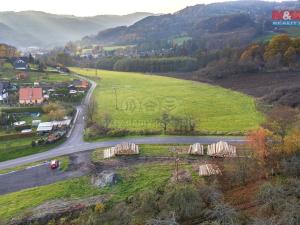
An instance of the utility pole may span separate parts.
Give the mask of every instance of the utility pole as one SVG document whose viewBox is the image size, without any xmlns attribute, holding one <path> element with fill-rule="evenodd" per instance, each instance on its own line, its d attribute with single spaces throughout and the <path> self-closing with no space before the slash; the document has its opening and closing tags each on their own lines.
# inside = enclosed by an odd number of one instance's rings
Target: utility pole
<svg viewBox="0 0 300 225">
<path fill-rule="evenodd" d="M 115 96 L 115 107 L 117 111 L 118 109 L 118 102 L 117 89 L 116 87 L 113 87 L 114 92 Z"/>
<path fill-rule="evenodd" d="M 178 184 L 179 180 L 179 161 L 180 161 L 178 152 L 176 148 L 177 147 L 173 147 L 171 151 L 174 153 L 175 153 L 175 161 L 174 159 L 175 164 L 174 167 L 175 165 L 174 169 L 175 175 L 175 179 Z"/>
</svg>

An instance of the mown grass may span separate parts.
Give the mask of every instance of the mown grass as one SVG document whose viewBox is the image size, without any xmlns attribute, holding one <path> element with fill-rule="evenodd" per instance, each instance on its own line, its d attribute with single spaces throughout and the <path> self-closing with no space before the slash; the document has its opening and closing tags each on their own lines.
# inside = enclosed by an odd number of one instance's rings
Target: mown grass
<svg viewBox="0 0 300 225">
<path fill-rule="evenodd" d="M 0 219 L 8 219 L 13 217 L 27 209 L 35 207 L 47 201 L 55 199 L 63 199 L 61 198 L 70 199 L 86 197 L 94 196 L 100 194 L 100 190 L 90 185 L 88 177 L 81 177 L 60 182 L 44 186 L 23 190 L 21 191 L 0 196 Z"/>
<path fill-rule="evenodd" d="M 191 116 L 197 123 L 196 130 L 200 131 L 243 132 L 256 127 L 263 121 L 263 115 L 256 110 L 255 101 L 254 99 L 246 95 L 219 87 L 201 83 L 159 76 L 141 74 L 137 73 L 108 71 L 98 70 L 98 79 L 94 80 L 99 84 L 94 92 L 94 96 L 98 103 L 97 121 L 101 119 L 103 113 L 109 113 L 113 119 L 111 127 L 116 128 L 124 128 L 137 131 L 146 129 L 157 130 L 161 130 L 161 126 L 156 122 L 163 112 L 167 112 L 172 116 L 182 117 L 187 114 Z M 89 69 L 71 68 L 72 71 L 79 74 L 96 78 L 95 70 Z"/>
<path fill-rule="evenodd" d="M 65 140 L 61 140 L 54 144 L 50 144 L 41 146 L 38 146 L 32 147 L 31 143 L 33 142 L 31 141 L 37 139 L 35 138 L 29 137 L 31 138 L 22 138 L 10 140 L 2 141 L 0 141 L 0 162 L 8 160 L 10 160 L 25 156 L 42 152 L 46 151 L 55 147 L 63 143 L 64 141 Z"/>
</svg>

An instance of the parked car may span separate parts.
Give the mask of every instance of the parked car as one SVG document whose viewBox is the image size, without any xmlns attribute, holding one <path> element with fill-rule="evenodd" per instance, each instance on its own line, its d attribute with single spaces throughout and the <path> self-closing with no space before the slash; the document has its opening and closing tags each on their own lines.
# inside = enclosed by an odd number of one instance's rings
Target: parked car
<svg viewBox="0 0 300 225">
<path fill-rule="evenodd" d="M 50 164 L 50 168 L 53 169 L 53 170 L 58 168 L 59 166 L 59 161 L 57 160 L 51 160 Z"/>
</svg>

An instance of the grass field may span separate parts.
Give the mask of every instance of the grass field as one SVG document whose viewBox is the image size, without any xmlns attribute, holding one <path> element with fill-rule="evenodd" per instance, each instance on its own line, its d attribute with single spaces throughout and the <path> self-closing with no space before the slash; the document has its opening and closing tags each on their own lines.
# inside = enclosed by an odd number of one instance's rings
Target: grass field
<svg viewBox="0 0 300 225">
<path fill-rule="evenodd" d="M 199 131 L 217 131 L 226 132 L 245 131 L 257 127 L 264 117 L 256 109 L 254 99 L 246 95 L 219 87 L 201 83 L 159 76 L 125 72 L 119 72 L 99 70 L 97 74 L 99 79 L 95 79 L 98 85 L 94 93 L 95 99 L 97 100 L 99 109 L 97 115 L 97 119 L 100 119 L 103 113 L 109 113 L 113 119 L 112 127 L 117 128 L 124 128 L 134 130 L 150 129 L 155 130 L 161 130 L 161 126 L 156 122 L 163 112 L 167 112 L 172 116 L 190 115 L 197 123 L 196 129 Z M 95 71 L 91 69 L 70 68 L 72 71 L 86 76 L 95 77 Z"/>
<path fill-rule="evenodd" d="M 118 46 L 106 46 L 102 48 L 106 51 L 112 51 L 120 49 L 124 49 L 129 47 L 133 47 L 136 45 L 122 45 Z"/>
<path fill-rule="evenodd" d="M 35 207 L 47 201 L 55 199 L 68 198 L 68 199 L 86 197 L 92 196 L 100 194 L 100 190 L 90 185 L 87 176 L 79 178 L 68 180 L 44 186 L 23 190 L 19 192 L 12 193 L 0 196 L 0 219 L 8 219 L 20 213 L 29 208 Z"/>
</svg>

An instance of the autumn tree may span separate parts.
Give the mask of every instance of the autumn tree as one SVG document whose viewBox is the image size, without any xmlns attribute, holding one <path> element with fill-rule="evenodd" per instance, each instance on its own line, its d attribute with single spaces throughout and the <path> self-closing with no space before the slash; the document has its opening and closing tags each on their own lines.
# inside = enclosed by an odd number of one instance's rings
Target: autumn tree
<svg viewBox="0 0 300 225">
<path fill-rule="evenodd" d="M 259 56 L 261 52 L 261 48 L 259 44 L 253 44 L 251 45 L 247 48 L 246 49 L 241 55 L 240 57 L 240 61 L 243 62 L 252 61 L 255 57 Z"/>
<path fill-rule="evenodd" d="M 284 137 L 287 133 L 294 125 L 297 120 L 299 114 L 299 110 L 286 106 L 278 106 L 274 108 L 267 114 L 267 118 L 266 121 L 263 125 L 265 128 L 271 131 L 275 134 L 280 136 L 283 140 Z"/>
<path fill-rule="evenodd" d="M 292 44 L 292 40 L 291 39 L 288 35 L 284 34 L 280 35 L 278 35 L 273 37 L 267 46 L 264 55 L 264 57 L 267 61 L 272 58 L 278 54 L 280 54 L 282 57 L 284 54 Z"/>
<path fill-rule="evenodd" d="M 97 101 L 93 98 L 92 98 L 89 103 L 87 107 L 87 111 L 86 116 L 87 123 L 94 123 L 95 117 L 97 111 L 98 105 Z"/>
<path fill-rule="evenodd" d="M 263 128 L 259 128 L 259 129 L 251 131 L 247 136 L 247 140 L 254 151 L 257 158 L 263 165 L 266 165 L 267 158 L 269 155 L 269 151 L 267 143 L 268 139 L 267 139 L 271 134 L 269 131 Z"/>
<path fill-rule="evenodd" d="M 289 47 L 285 53 L 284 54 L 284 59 L 285 63 L 291 67 L 296 62 L 297 56 L 296 49 L 293 47 Z"/>
<path fill-rule="evenodd" d="M 50 120 L 60 120 L 64 119 L 64 118 L 66 115 L 66 111 L 63 109 L 61 108 L 57 110 L 53 110 L 49 112 L 48 116 Z"/>
<path fill-rule="evenodd" d="M 299 130 L 295 130 L 292 132 L 284 138 L 284 147 L 283 149 L 285 154 L 288 155 L 292 155 L 296 153 L 300 152 L 300 132 Z"/>
</svg>

